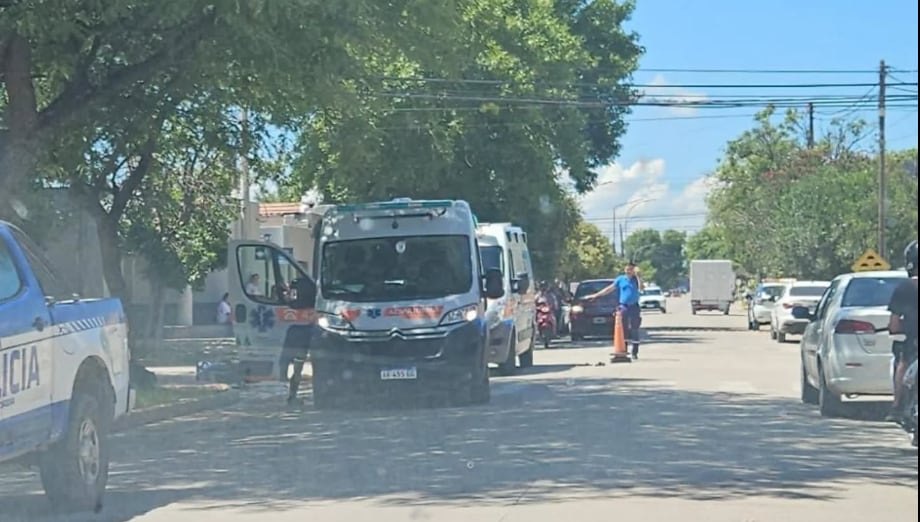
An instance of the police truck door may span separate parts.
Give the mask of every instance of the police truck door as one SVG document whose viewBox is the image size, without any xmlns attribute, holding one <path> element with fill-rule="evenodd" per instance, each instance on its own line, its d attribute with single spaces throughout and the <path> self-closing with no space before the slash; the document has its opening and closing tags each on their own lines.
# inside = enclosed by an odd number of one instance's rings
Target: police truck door
<svg viewBox="0 0 920 522">
<path fill-rule="evenodd" d="M 46 440 L 50 432 L 52 416 L 51 392 L 52 388 L 52 353 L 54 330 L 41 288 L 28 268 L 26 257 L 0 236 L 0 457 L 27 449 Z"/>
</svg>

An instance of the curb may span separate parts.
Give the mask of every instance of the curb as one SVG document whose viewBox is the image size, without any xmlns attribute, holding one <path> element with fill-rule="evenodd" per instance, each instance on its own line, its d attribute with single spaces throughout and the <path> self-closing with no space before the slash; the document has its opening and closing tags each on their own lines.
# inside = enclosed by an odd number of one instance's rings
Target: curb
<svg viewBox="0 0 920 522">
<path fill-rule="evenodd" d="M 211 396 L 190 400 L 176 404 L 162 405 L 135 411 L 117 420 L 113 427 L 113 432 L 122 432 L 134 429 L 145 425 L 180 417 L 207 410 L 222 408 L 236 403 L 240 398 L 240 391 L 235 389 L 218 392 Z"/>
</svg>

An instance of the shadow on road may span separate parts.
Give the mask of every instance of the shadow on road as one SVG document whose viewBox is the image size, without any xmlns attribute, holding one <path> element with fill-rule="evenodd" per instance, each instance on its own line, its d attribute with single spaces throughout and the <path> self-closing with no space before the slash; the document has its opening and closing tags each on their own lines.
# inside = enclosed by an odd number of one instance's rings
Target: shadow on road
<svg viewBox="0 0 920 522">
<path fill-rule="evenodd" d="M 665 325 L 663 326 L 643 326 L 643 329 L 649 332 L 663 331 L 678 332 L 745 332 L 749 330 L 744 326 L 730 326 L 702 325 L 698 326 L 688 325 Z"/>
<path fill-rule="evenodd" d="M 587 363 L 582 364 L 535 364 L 529 368 L 519 369 L 516 375 L 535 375 L 566 372 L 578 366 L 591 366 Z"/>
<path fill-rule="evenodd" d="M 905 465 L 903 452 L 877 443 L 899 432 L 888 425 L 819 418 L 816 412 L 789 400 L 727 393 L 703 393 L 659 388 L 649 380 L 593 378 L 528 380 L 553 392 L 522 405 L 496 398 L 490 406 L 478 408 L 396 411 L 350 411 L 286 413 L 269 403 L 247 404 L 236 410 L 186 418 L 118 436 L 105 520 L 127 520 L 169 503 L 195 500 L 268 512 L 300 501 L 369 498 L 396 505 L 508 503 L 619 496 L 705 500 L 753 497 L 833 500 L 845 481 L 917 487 L 917 469 Z M 18 482 L 0 482 L 9 493 L 0 499 L 3 520 L 49 520 L 42 502 L 32 494 L 38 482 L 21 478 Z"/>
</svg>

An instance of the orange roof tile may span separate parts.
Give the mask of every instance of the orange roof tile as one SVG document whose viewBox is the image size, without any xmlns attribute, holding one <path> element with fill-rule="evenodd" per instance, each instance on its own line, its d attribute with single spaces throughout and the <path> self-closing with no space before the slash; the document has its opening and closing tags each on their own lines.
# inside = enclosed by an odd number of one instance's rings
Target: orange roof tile
<svg viewBox="0 0 920 522">
<path fill-rule="evenodd" d="M 297 202 L 281 202 L 277 203 L 260 203 L 259 208 L 259 216 L 264 217 L 279 216 L 297 214 L 301 214 L 301 203 Z"/>
</svg>

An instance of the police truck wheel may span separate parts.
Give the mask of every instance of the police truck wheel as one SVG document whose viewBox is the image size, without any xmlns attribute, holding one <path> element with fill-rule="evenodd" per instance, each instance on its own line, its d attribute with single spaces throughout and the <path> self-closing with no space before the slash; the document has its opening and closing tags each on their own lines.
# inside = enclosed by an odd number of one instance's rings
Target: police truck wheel
<svg viewBox="0 0 920 522">
<path fill-rule="evenodd" d="M 101 509 L 108 476 L 109 464 L 108 434 L 111 426 L 111 415 L 105 402 L 109 394 L 101 391 L 97 393 L 77 390 L 71 401 L 69 421 L 63 438 L 40 457 L 40 474 L 43 487 L 50 502 L 57 508 L 78 511 Z"/>
</svg>

